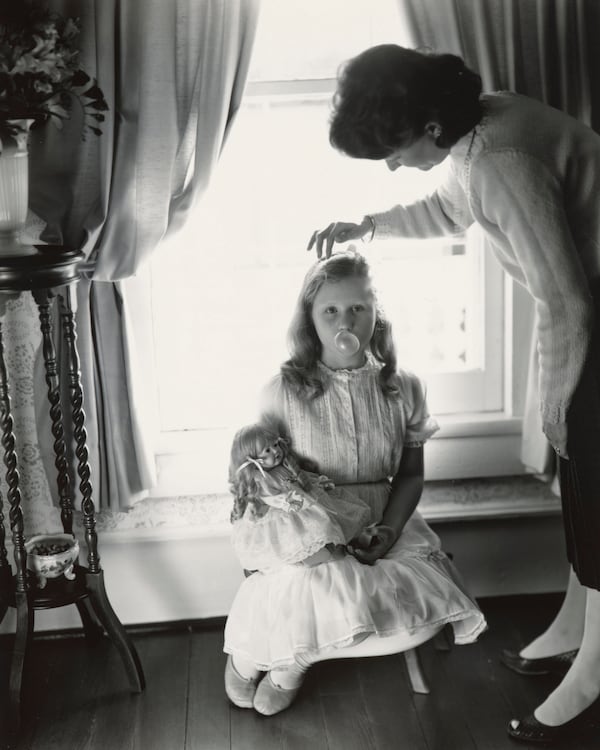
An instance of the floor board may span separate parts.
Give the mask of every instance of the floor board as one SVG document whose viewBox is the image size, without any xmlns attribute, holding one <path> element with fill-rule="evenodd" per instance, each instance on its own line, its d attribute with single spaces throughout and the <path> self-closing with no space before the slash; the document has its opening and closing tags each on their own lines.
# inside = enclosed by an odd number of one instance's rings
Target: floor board
<svg viewBox="0 0 600 750">
<path fill-rule="evenodd" d="M 430 642 L 419 649 L 431 693 L 417 696 L 410 689 L 403 659 L 400 655 L 362 659 L 333 660 L 315 665 L 309 672 L 293 707 L 272 718 L 230 705 L 223 689 L 223 624 L 131 632 L 146 673 L 147 687 L 141 695 L 131 694 L 118 652 L 107 639 L 90 647 L 82 637 L 53 638 L 44 635 L 34 640 L 24 680 L 22 732 L 16 741 L 3 735 L 0 750 L 513 750 L 529 747 L 513 743 L 505 733 L 509 719 L 526 715 L 546 697 L 557 681 L 550 677 L 524 678 L 503 667 L 498 656 L 504 647 L 517 649 L 544 629 L 556 611 L 560 597 L 535 595 L 481 601 L 490 629 L 474 644 L 440 652 Z M 9 636 L 0 639 L 0 701 L 5 711 L 12 640 Z M 599 750 L 599 736 L 556 747 L 560 750 Z"/>
</svg>

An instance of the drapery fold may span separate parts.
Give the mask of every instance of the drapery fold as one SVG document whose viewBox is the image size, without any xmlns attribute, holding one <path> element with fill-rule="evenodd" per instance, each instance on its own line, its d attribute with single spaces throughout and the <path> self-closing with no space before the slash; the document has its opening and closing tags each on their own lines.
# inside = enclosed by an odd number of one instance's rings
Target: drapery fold
<svg viewBox="0 0 600 750">
<path fill-rule="evenodd" d="M 242 97 L 258 18 L 259 0 L 91 0 L 50 0 L 49 9 L 81 18 L 81 67 L 98 80 L 109 106 L 100 138 L 88 133 L 81 142 L 82 114 L 74 107 L 73 116 L 59 133 L 50 124 L 32 137 L 31 207 L 48 223 L 44 237 L 82 250 L 86 258 L 84 277 L 77 287 L 77 322 L 90 456 L 96 503 L 103 507 L 124 507 L 150 487 L 154 480 L 154 462 L 147 445 L 148 429 L 142 405 L 135 401 L 140 374 L 136 366 L 128 316 L 125 279 L 137 273 L 165 236 L 179 228 L 208 185 Z"/>
<path fill-rule="evenodd" d="M 399 11 L 415 47 L 427 47 L 439 52 L 449 52 L 460 55 L 468 65 L 481 74 L 484 91 L 511 90 L 533 97 L 564 111 L 598 130 L 600 125 L 600 72 L 596 36 L 600 14 L 600 6 L 592 0 L 397 0 Z M 543 434 L 539 406 L 538 376 L 539 370 L 535 339 L 531 348 L 523 426 L 521 458 L 525 465 L 539 474 L 551 471 L 555 458 Z"/>
</svg>

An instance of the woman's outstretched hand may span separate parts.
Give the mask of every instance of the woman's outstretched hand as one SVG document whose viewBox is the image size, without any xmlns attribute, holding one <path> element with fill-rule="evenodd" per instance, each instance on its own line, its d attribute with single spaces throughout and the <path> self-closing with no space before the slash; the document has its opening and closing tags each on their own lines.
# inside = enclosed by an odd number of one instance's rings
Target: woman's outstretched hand
<svg viewBox="0 0 600 750">
<path fill-rule="evenodd" d="M 369 218 L 366 216 L 360 224 L 348 222 L 336 222 L 329 224 L 324 230 L 315 230 L 311 236 L 310 240 L 307 247 L 308 252 L 315 246 L 318 259 L 321 259 L 325 250 L 325 259 L 331 256 L 334 243 L 343 243 L 361 239 L 366 235 L 373 232 L 373 224 Z"/>
<path fill-rule="evenodd" d="M 381 524 L 374 524 L 366 528 L 362 534 L 348 544 L 348 551 L 361 562 L 367 564 L 372 564 L 378 559 L 384 556 L 396 541 L 397 536 L 396 532 L 392 527 Z"/>
</svg>

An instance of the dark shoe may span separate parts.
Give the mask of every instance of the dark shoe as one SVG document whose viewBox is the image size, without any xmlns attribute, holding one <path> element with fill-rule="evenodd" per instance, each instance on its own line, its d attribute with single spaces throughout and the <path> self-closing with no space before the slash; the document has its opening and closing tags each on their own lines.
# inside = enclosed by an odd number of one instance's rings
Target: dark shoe
<svg viewBox="0 0 600 750">
<path fill-rule="evenodd" d="M 522 657 L 516 652 L 504 649 L 501 655 L 501 662 L 510 669 L 515 672 L 522 675 L 532 676 L 552 674 L 560 676 L 564 676 L 571 666 L 579 650 L 574 650 L 565 652 L 548 657 L 529 659 Z"/>
<path fill-rule="evenodd" d="M 533 714 L 528 716 L 521 720 L 511 720 L 507 728 L 509 736 L 513 739 L 521 742 L 545 745 L 560 743 L 595 734 L 600 738 L 600 715 L 598 711 L 600 704 L 597 699 L 591 706 L 573 719 L 561 725 L 555 726 L 546 725 L 538 721 Z M 574 747 L 570 742 L 569 747 Z"/>
</svg>

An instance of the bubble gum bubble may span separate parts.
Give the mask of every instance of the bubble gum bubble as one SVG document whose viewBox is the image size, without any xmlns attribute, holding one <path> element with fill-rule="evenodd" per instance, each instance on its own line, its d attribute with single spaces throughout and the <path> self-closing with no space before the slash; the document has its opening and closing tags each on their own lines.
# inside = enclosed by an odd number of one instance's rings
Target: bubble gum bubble
<svg viewBox="0 0 600 750">
<path fill-rule="evenodd" d="M 335 345 L 340 352 L 351 355 L 356 354 L 360 348 L 360 343 L 358 338 L 354 334 L 349 331 L 344 330 L 338 332 L 335 337 L 334 340 Z"/>
</svg>

